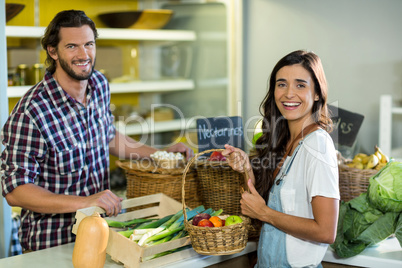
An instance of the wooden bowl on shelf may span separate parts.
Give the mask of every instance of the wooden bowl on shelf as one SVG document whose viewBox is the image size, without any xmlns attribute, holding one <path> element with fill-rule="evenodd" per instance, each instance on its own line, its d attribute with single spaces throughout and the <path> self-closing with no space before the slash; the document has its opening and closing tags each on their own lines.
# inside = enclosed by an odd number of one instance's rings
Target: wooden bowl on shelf
<svg viewBox="0 0 402 268">
<path fill-rule="evenodd" d="M 98 16 L 103 23 L 107 26 L 111 28 L 128 28 L 134 25 L 136 22 L 140 17 L 142 13 L 142 11 L 127 11 L 115 12 L 99 14 Z"/>
<path fill-rule="evenodd" d="M 13 18 L 17 15 L 24 9 L 25 5 L 23 4 L 6 3 L 6 22 L 10 21 Z"/>
<path fill-rule="evenodd" d="M 173 15 L 173 11 L 172 10 L 162 9 L 147 9 L 143 10 L 141 15 L 134 25 L 133 24 L 132 28 L 139 29 L 160 29 L 162 28 L 169 22 Z"/>
</svg>

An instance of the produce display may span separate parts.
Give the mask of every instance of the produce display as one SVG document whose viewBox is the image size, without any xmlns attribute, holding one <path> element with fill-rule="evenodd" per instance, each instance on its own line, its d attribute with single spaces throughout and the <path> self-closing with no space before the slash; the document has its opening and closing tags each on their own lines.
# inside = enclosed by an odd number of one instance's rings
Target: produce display
<svg viewBox="0 0 402 268">
<path fill-rule="evenodd" d="M 365 169 L 374 169 L 379 170 L 385 166 L 389 161 L 389 157 L 383 153 L 379 147 L 375 145 L 375 151 L 373 154 L 369 155 L 363 153 L 359 153 L 355 155 L 351 162 L 346 163 L 346 165 L 352 168 Z"/>
<path fill-rule="evenodd" d="M 115 221 L 107 219 L 106 221 L 109 227 L 120 228 L 126 229 L 117 232 L 140 246 L 147 247 L 178 239 L 187 236 L 188 234 L 184 227 L 184 219 L 183 210 L 179 210 L 176 214 L 169 215 L 159 219 L 135 219 L 125 222 Z M 209 219 L 215 222 L 218 217 L 223 211 L 222 209 L 215 211 L 211 208 L 207 209 L 202 205 L 192 210 L 186 209 L 186 213 L 188 221 L 192 220 L 193 224 L 197 222 L 197 226 L 214 227 L 216 226 Z M 185 249 L 186 247 L 178 248 L 143 258 L 143 261 L 145 261 L 162 256 Z"/>
<path fill-rule="evenodd" d="M 359 196 L 347 202 L 342 202 L 340 208 L 336 240 L 331 246 L 339 257 L 346 258 L 354 256 L 360 253 L 366 248 L 374 245 L 394 234 L 402 247 L 402 162 L 391 161 L 376 174 L 369 179 L 369 186 L 367 192 L 363 193 Z"/>
</svg>

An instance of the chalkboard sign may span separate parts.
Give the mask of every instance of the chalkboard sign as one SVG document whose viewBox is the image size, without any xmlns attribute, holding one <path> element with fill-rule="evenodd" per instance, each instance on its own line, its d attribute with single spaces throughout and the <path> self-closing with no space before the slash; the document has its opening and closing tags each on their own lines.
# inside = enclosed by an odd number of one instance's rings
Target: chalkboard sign
<svg viewBox="0 0 402 268">
<path fill-rule="evenodd" d="M 242 118 L 238 116 L 232 117 L 225 117 L 203 118 L 197 119 L 197 126 L 198 148 L 199 152 L 211 149 L 223 149 L 225 144 L 228 144 L 238 148 L 244 149 L 244 134 L 242 122 Z"/>
<path fill-rule="evenodd" d="M 330 105 L 328 105 L 328 109 L 330 110 L 331 114 L 331 118 L 333 121 L 334 126 L 334 130 L 330 134 L 334 142 L 341 145 L 346 146 L 352 147 L 356 139 L 359 130 L 363 122 L 364 116 L 359 114 L 355 113 Z"/>
</svg>

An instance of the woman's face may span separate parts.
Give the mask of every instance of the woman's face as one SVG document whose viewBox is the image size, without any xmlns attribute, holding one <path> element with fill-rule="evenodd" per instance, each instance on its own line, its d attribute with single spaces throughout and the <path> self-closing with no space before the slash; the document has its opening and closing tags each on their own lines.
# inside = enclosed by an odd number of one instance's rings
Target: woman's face
<svg viewBox="0 0 402 268">
<path fill-rule="evenodd" d="M 299 121 L 302 126 L 306 120 L 311 120 L 312 108 L 315 100 L 318 100 L 319 96 L 315 93 L 314 82 L 312 77 L 308 71 L 300 64 L 296 64 L 294 65 L 284 66 L 277 72 L 276 77 L 275 89 L 274 93 L 276 105 L 283 116 L 287 119 L 289 124 L 293 122 L 297 123 Z"/>
</svg>

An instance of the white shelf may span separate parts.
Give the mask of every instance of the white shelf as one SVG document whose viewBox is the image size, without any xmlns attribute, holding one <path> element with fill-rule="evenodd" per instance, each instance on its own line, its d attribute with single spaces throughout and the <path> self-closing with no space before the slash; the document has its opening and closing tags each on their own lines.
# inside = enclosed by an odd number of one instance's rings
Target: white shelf
<svg viewBox="0 0 402 268">
<path fill-rule="evenodd" d="M 111 83 L 110 85 L 111 93 L 121 93 L 142 92 L 166 92 L 186 90 L 193 90 L 195 86 L 193 80 L 159 80 L 157 81 L 140 81 L 124 83 Z"/>
<path fill-rule="evenodd" d="M 160 80 L 156 81 L 139 81 L 124 83 L 110 83 L 110 89 L 112 94 L 125 93 L 139 93 L 162 92 L 166 92 L 188 90 L 193 90 L 195 86 L 193 80 Z M 32 85 L 28 86 L 13 86 L 7 88 L 7 98 L 17 97 L 21 97 L 33 86 Z"/>
<path fill-rule="evenodd" d="M 127 124 L 127 125 L 120 121 L 116 122 L 115 125 L 118 131 L 126 135 L 137 135 L 153 133 L 159 133 L 164 132 L 184 130 L 194 128 L 196 127 L 196 119 L 178 119 L 167 121 L 163 121 L 155 122 L 151 120 L 146 120 L 140 123 L 136 124 Z"/>
<path fill-rule="evenodd" d="M 402 158 L 402 148 L 396 148 L 392 145 L 393 121 L 393 114 L 402 114 L 402 107 L 396 106 L 393 100 L 392 95 L 380 95 L 380 113 L 379 120 L 380 118 L 379 127 L 379 146 L 385 154 L 398 160 L 399 162 Z"/>
<path fill-rule="evenodd" d="M 14 86 L 10 87 L 7 87 L 7 96 L 8 98 L 17 97 L 21 97 L 28 91 L 31 86 Z"/>
<path fill-rule="evenodd" d="M 192 41 L 196 40 L 196 35 L 194 31 L 178 30 L 148 30 L 126 29 L 118 29 L 102 28 L 98 28 L 99 39 L 110 40 L 127 40 L 150 41 Z M 34 38 L 40 38 L 44 35 L 45 27 L 21 26 L 6 26 L 5 32 L 7 37 Z"/>
</svg>

